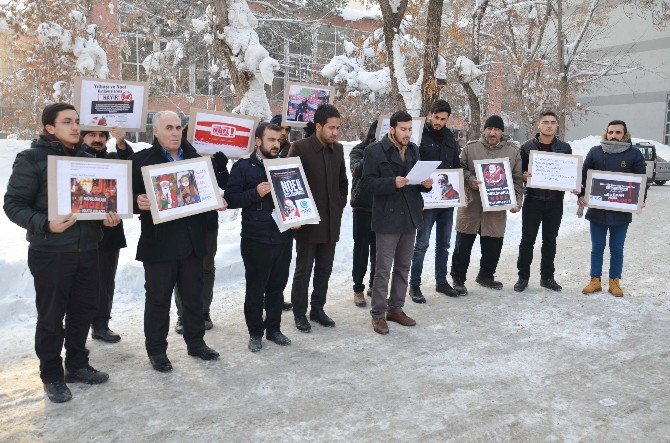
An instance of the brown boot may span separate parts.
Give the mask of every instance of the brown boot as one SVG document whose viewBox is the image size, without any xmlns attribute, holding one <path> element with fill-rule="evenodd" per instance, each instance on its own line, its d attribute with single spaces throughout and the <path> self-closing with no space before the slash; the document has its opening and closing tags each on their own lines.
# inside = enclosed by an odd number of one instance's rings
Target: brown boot
<svg viewBox="0 0 670 443">
<path fill-rule="evenodd" d="M 602 290 L 601 282 L 601 278 L 599 277 L 591 276 L 589 283 L 582 289 L 582 293 L 585 294 L 590 294 L 594 293 L 599 292 Z"/>
<path fill-rule="evenodd" d="M 621 288 L 620 283 L 620 279 L 618 278 L 613 278 L 615 279 L 610 278 L 609 281 L 609 287 L 608 292 L 614 296 L 617 297 L 623 297 L 624 294 L 622 289 Z"/>
<path fill-rule="evenodd" d="M 355 292 L 354 295 L 354 302 L 356 306 L 361 307 L 365 307 L 366 305 L 366 301 L 363 292 Z"/>
<path fill-rule="evenodd" d="M 417 322 L 408 316 L 402 311 L 388 311 L 386 314 L 386 319 L 389 321 L 393 321 L 398 323 L 404 326 L 415 326 Z"/>
<path fill-rule="evenodd" d="M 378 333 L 384 335 L 389 333 L 389 329 L 386 321 L 383 317 L 381 318 L 372 318 L 372 322 L 373 330 Z"/>
</svg>

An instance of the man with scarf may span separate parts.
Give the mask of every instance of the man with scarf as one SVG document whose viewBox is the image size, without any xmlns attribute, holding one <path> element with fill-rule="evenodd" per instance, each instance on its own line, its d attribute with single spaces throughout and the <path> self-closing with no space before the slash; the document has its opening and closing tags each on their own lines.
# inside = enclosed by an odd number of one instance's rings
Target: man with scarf
<svg viewBox="0 0 670 443">
<path fill-rule="evenodd" d="M 602 291 L 601 281 L 604 251 L 609 230 L 610 263 L 609 272 L 609 285 L 608 292 L 616 297 L 622 297 L 624 293 L 620 285 L 623 265 L 623 251 L 628 227 L 632 220 L 632 213 L 589 208 L 585 218 L 590 221 L 591 249 L 591 255 L 590 282 L 581 290 L 585 295 Z M 632 147 L 631 138 L 625 122 L 620 120 L 614 120 L 608 124 L 606 132 L 600 145 L 591 148 L 584 160 L 582 174 L 582 188 L 578 202 L 581 207 L 587 206 L 584 197 L 588 170 L 593 170 L 632 173 L 637 174 L 646 174 L 646 163 L 641 151 Z M 646 202 L 646 190 L 643 198 Z"/>
</svg>

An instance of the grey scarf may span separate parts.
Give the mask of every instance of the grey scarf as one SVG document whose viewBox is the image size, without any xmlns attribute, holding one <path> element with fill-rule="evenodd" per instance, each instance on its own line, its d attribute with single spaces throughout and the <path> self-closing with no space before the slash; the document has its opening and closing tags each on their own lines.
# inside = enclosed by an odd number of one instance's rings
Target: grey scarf
<svg viewBox="0 0 670 443">
<path fill-rule="evenodd" d="M 615 154 L 623 152 L 628 149 L 632 145 L 628 142 L 608 141 L 601 141 L 601 146 L 604 152 L 610 154 Z"/>
</svg>

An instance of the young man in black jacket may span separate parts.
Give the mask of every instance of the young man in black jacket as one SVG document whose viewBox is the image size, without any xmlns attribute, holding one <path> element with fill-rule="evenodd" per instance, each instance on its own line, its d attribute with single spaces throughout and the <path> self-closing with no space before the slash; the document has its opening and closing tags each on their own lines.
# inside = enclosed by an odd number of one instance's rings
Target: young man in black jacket
<svg viewBox="0 0 670 443">
<path fill-rule="evenodd" d="M 88 352 L 85 346 L 92 319 L 97 307 L 99 282 L 98 255 L 98 244 L 102 237 L 101 223 L 97 221 L 79 221 L 71 214 L 48 221 L 47 166 L 48 156 L 91 157 L 80 142 L 78 114 L 72 104 L 56 103 L 46 107 L 42 114 L 43 132 L 30 148 L 17 154 L 4 198 L 4 210 L 10 220 L 27 230 L 26 237 L 29 243 L 28 266 L 34 278 L 37 314 L 35 350 L 40 362 L 40 374 L 46 394 L 51 401 L 61 403 L 71 399 L 71 393 L 65 382 L 102 383 L 108 381 L 108 374 L 96 370 L 89 365 Z M 109 212 L 103 226 L 112 227 L 118 225 L 121 219 Z M 64 343 L 66 351 L 64 371 L 61 354 Z"/>
<path fill-rule="evenodd" d="M 261 123 L 255 131 L 256 150 L 246 159 L 240 159 L 234 164 L 225 193 L 229 208 L 242 208 L 241 252 L 245 268 L 246 290 L 244 308 L 245 319 L 250 336 L 248 349 L 255 353 L 262 348 L 262 336 L 265 331 L 266 339 L 284 346 L 292 342 L 280 330 L 283 295 L 288 280 L 293 238 L 291 229 L 281 233 L 272 217 L 274 206 L 263 162 L 277 157 L 280 147 L 280 134 L 281 128 L 273 124 Z M 263 321 L 263 308 L 265 308 L 266 317 Z"/>
</svg>

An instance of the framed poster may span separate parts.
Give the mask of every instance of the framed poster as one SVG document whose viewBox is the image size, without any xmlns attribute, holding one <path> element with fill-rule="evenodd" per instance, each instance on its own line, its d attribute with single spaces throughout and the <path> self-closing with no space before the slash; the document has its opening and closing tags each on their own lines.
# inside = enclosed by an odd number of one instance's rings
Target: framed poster
<svg viewBox="0 0 670 443">
<path fill-rule="evenodd" d="M 259 123 L 259 118 L 245 115 L 203 109 L 191 108 L 187 139 L 200 154 L 212 154 L 221 151 L 229 158 L 242 158 L 254 149 L 254 132 Z"/>
<path fill-rule="evenodd" d="M 282 111 L 282 126 L 299 127 L 304 127 L 309 122 L 313 122 L 316 109 L 323 104 L 332 104 L 335 92 L 334 87 L 292 82 L 285 83 L 285 90 Z"/>
<path fill-rule="evenodd" d="M 463 169 L 437 169 L 430 175 L 433 180 L 433 186 L 431 191 L 421 193 L 424 201 L 424 209 L 459 207 L 466 205 L 464 191 L 464 180 Z"/>
<path fill-rule="evenodd" d="M 320 222 L 320 218 L 299 157 L 291 157 L 280 159 L 271 159 L 263 161 L 271 191 L 272 198 L 275 205 L 275 218 L 278 222 L 280 231 L 293 227 Z"/>
<path fill-rule="evenodd" d="M 202 157 L 193 159 L 143 166 L 141 169 L 147 195 L 150 201 L 152 217 L 155 225 L 161 223 L 213 210 L 217 210 L 223 206 L 223 201 L 216 180 L 210 157 Z"/>
<path fill-rule="evenodd" d="M 581 175 L 583 160 L 583 156 L 531 150 L 530 153 L 528 170 L 533 175 L 526 181 L 526 186 L 530 188 L 535 188 L 570 192 L 576 189 L 581 189 Z"/>
<path fill-rule="evenodd" d="M 624 212 L 639 212 L 642 208 L 647 178 L 645 174 L 639 174 L 616 172 L 593 170 L 588 170 L 586 183 L 585 198 L 588 207 L 593 208 Z"/>
<path fill-rule="evenodd" d="M 79 220 L 105 220 L 107 212 L 114 212 L 121 218 L 133 218 L 132 177 L 131 162 L 127 160 L 118 160 L 57 156 L 48 156 L 47 172 L 48 180 L 48 220 L 51 221 L 71 213 Z"/>
<path fill-rule="evenodd" d="M 107 80 L 88 78 L 74 78 L 74 105 L 78 110 L 80 118 L 79 130 L 97 131 L 104 130 L 110 127 L 117 126 L 124 129 L 128 132 L 144 132 L 148 113 L 149 84 L 145 82 L 139 82 L 115 80 Z"/>
<path fill-rule="evenodd" d="M 414 117 L 412 120 L 412 135 L 410 141 L 419 146 L 422 138 L 424 123 L 425 125 L 425 117 Z M 390 128 L 390 116 L 386 115 L 381 115 L 378 120 L 376 136 L 376 141 L 380 140 L 389 132 Z"/>
<path fill-rule="evenodd" d="M 483 211 L 499 211 L 511 209 L 516 205 L 516 199 L 509 160 L 509 158 L 498 158 L 496 159 L 474 160 L 474 164 L 477 180 L 482 182 L 479 187 Z"/>
</svg>

